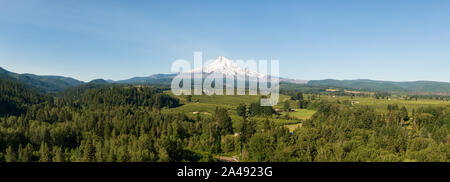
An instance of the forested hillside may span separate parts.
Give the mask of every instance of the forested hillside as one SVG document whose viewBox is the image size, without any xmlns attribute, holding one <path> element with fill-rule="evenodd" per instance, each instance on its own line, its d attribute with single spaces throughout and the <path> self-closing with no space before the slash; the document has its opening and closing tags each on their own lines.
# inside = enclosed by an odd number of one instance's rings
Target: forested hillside
<svg viewBox="0 0 450 182">
<path fill-rule="evenodd" d="M 43 95 L 39 94 L 35 91 L 20 83 L 6 79 L 0 78 L 0 116 L 19 115 L 25 113 L 30 106 L 42 103 L 46 100 L 50 100 L 50 98 Z"/>
<path fill-rule="evenodd" d="M 76 86 L 83 84 L 83 82 L 71 78 L 59 76 L 41 76 L 30 74 L 19 74 L 8 71 L 0 67 L 0 78 L 5 79 L 16 81 L 16 82 L 20 82 L 25 85 L 36 90 L 37 91 L 43 93 L 54 93 L 59 92 L 71 87 Z"/>
<path fill-rule="evenodd" d="M 172 108 L 182 105 L 179 99 L 164 93 L 164 88 L 130 85 L 99 84 L 93 83 L 69 89 L 54 96 L 43 96 L 21 84 L 9 81 L 2 81 L 0 89 L 2 97 L 2 115 L 0 119 L 0 161 L 56 161 L 217 161 L 217 156 L 226 155 L 236 155 L 240 161 L 302 161 L 306 162 L 327 161 L 449 161 L 450 157 L 450 108 L 445 106 L 420 108 L 410 113 L 403 107 L 396 105 L 389 105 L 387 113 L 380 113 L 367 106 L 356 106 L 343 102 L 336 102 L 317 99 L 308 99 L 300 94 L 293 95 L 292 99 L 302 103 L 302 107 L 317 110 L 313 117 L 302 121 L 302 126 L 291 132 L 284 126 L 272 121 L 277 115 L 273 108 L 260 106 L 256 103 L 241 104 L 234 111 L 217 107 L 212 114 L 198 114 L 193 117 L 181 112 L 172 112 Z M 240 117 L 232 119 L 231 112 L 237 112 Z M 265 121 L 256 118 L 266 117 Z"/>
<path fill-rule="evenodd" d="M 398 82 L 384 81 L 366 80 L 362 79 L 358 80 L 335 80 L 331 79 L 323 80 L 312 80 L 304 84 L 302 83 L 307 81 L 298 81 L 282 78 L 280 81 L 280 85 L 282 89 L 299 89 L 303 91 L 321 91 L 330 88 L 350 89 L 355 90 L 375 92 L 406 93 L 416 92 L 427 93 L 439 93 L 450 94 L 450 83 L 444 82 L 423 81 L 407 82 Z M 27 86 L 41 93 L 56 93 L 61 92 L 67 89 L 85 84 L 84 82 L 72 78 L 60 76 L 42 76 L 31 74 L 19 74 L 8 71 L 0 67 L 0 78 L 11 80 L 22 83 Z M 116 81 L 99 79 L 93 80 L 89 83 L 106 84 L 110 83 L 127 84 L 138 84 L 153 85 L 170 86 L 172 79 L 177 75 L 173 74 L 158 74 L 146 77 L 134 77 L 129 79 Z"/>
</svg>

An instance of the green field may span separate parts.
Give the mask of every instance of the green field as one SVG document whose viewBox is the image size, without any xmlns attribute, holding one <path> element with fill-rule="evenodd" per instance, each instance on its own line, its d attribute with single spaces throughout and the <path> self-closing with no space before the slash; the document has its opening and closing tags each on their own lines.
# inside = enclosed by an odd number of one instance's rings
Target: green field
<svg viewBox="0 0 450 182">
<path fill-rule="evenodd" d="M 235 96 L 217 95 L 210 96 L 204 95 L 197 96 L 192 96 L 191 102 L 186 101 L 187 96 L 178 96 L 178 97 L 183 105 L 179 107 L 168 110 L 168 112 L 182 112 L 189 116 L 193 117 L 197 114 L 205 116 L 211 116 L 216 107 L 226 108 L 233 121 L 233 126 L 237 129 L 242 121 L 242 118 L 236 114 L 236 108 L 239 104 L 243 103 L 247 105 L 256 102 L 260 99 L 260 96 L 255 96 L 245 95 L 241 96 L 233 95 Z M 417 109 L 421 107 L 434 106 L 450 106 L 450 102 L 446 101 L 433 100 L 429 99 L 407 100 L 395 97 L 388 99 L 376 99 L 372 97 L 359 97 L 341 96 L 321 95 L 320 100 L 337 101 L 356 101 L 355 107 L 362 106 L 368 106 L 375 109 L 375 111 L 386 114 L 388 105 L 398 104 L 400 107 L 405 106 L 411 114 L 413 109 Z M 295 111 L 287 112 L 280 112 L 279 115 L 273 115 L 270 119 L 273 123 L 284 125 L 292 132 L 297 128 L 302 126 L 302 121 L 309 119 L 317 112 L 315 110 L 303 109 L 299 109 L 297 104 L 295 101 L 291 101 L 289 96 L 281 94 L 277 105 L 272 108 L 283 110 L 285 101 L 289 102 L 291 108 L 295 109 Z M 262 125 L 263 122 L 269 118 L 262 117 L 251 117 L 252 120 L 256 121 L 258 125 Z M 310 96 L 305 93 L 305 97 Z M 165 92 L 170 94 L 170 92 Z"/>
<path fill-rule="evenodd" d="M 408 110 L 411 113 L 413 109 L 417 110 L 418 108 L 423 107 L 434 106 L 432 107 L 439 106 L 450 106 L 450 102 L 446 101 L 434 100 L 428 99 L 408 100 L 403 99 L 398 97 L 394 97 L 388 100 L 389 99 L 376 99 L 372 97 L 354 97 L 353 99 L 349 96 L 335 96 L 335 97 L 323 95 L 322 94 L 321 99 L 324 99 L 334 101 L 338 101 L 336 100 L 343 101 L 347 100 L 350 101 L 357 101 L 360 103 L 354 105 L 369 106 L 377 111 L 382 113 L 386 113 L 387 112 L 387 108 L 389 104 L 393 105 L 396 104 L 400 107 L 401 107 L 405 106 Z"/>
<path fill-rule="evenodd" d="M 256 102 L 260 99 L 260 96 L 249 96 L 251 95 L 237 96 L 215 95 L 211 96 L 203 95 L 197 96 L 192 96 L 191 103 L 186 101 L 187 96 L 178 96 L 178 97 L 183 105 L 179 107 L 170 109 L 170 112 L 180 112 L 184 113 L 189 116 L 193 117 L 195 116 L 194 112 L 201 115 L 206 116 L 211 116 L 214 111 L 216 107 L 222 107 L 227 109 L 229 114 L 233 121 L 233 126 L 237 129 L 242 121 L 242 117 L 238 116 L 236 113 L 236 108 L 239 104 L 243 103 L 247 105 Z M 290 106 L 296 110 L 288 113 L 289 117 L 286 119 L 287 112 L 281 112 L 280 115 L 273 115 L 270 119 L 273 123 L 284 125 L 293 130 L 293 126 L 300 126 L 302 120 L 308 119 L 317 111 L 305 109 L 298 109 L 296 104 L 292 101 Z M 283 95 L 281 94 L 277 105 L 272 107 L 275 109 L 283 109 L 285 101 L 290 100 L 290 96 Z M 260 125 L 268 118 L 262 117 L 252 117 L 251 119 L 257 122 L 258 125 Z"/>
<path fill-rule="evenodd" d="M 186 96 L 179 96 L 180 100 L 183 105 L 179 107 L 170 110 L 177 112 L 189 113 L 196 112 L 205 112 L 212 113 L 216 107 L 220 107 L 225 108 L 231 111 L 230 113 L 236 114 L 234 111 L 238 105 L 242 103 L 249 105 L 251 103 L 257 102 L 260 98 L 260 96 L 254 95 L 241 95 L 243 96 L 237 95 L 230 96 L 222 95 L 214 95 L 210 96 L 206 95 L 198 95 L 192 96 L 192 102 L 186 102 Z M 289 99 L 289 97 L 285 95 L 280 95 L 278 105 L 274 106 L 274 108 L 283 108 L 282 101 Z"/>
</svg>

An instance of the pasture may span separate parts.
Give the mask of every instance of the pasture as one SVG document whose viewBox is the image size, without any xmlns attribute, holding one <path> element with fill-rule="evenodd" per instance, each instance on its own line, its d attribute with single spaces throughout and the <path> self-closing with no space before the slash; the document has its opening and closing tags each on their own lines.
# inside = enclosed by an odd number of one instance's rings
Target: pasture
<svg viewBox="0 0 450 182">
<path fill-rule="evenodd" d="M 326 95 L 321 95 L 321 99 L 324 99 L 332 101 L 338 101 L 336 100 L 343 101 L 347 100 L 350 101 L 356 101 L 360 103 L 355 105 L 355 106 L 359 105 L 364 106 L 368 106 L 372 108 L 381 113 L 386 113 L 388 105 L 392 105 L 396 104 L 400 107 L 405 106 L 410 114 L 414 108 L 416 111 L 418 108 L 432 106 L 432 107 L 441 106 L 446 107 L 450 106 L 450 101 L 445 101 L 426 99 L 410 100 L 406 100 L 397 96 L 395 96 L 389 99 L 378 99 L 371 97 L 354 97 L 353 99 L 349 96 L 336 96 L 334 97 Z"/>
</svg>

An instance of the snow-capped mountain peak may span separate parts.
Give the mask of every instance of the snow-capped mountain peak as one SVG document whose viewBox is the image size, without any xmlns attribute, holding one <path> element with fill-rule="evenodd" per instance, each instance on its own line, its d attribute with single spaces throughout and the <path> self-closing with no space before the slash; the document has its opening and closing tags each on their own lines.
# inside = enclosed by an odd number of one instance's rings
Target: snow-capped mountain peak
<svg viewBox="0 0 450 182">
<path fill-rule="evenodd" d="M 216 60 L 207 65 L 202 68 L 198 68 L 191 71 L 191 72 L 195 73 L 202 72 L 207 74 L 216 73 L 222 73 L 228 76 L 231 75 L 231 76 L 246 75 L 250 77 L 254 77 L 261 78 L 265 76 L 265 75 L 258 72 L 247 69 L 240 67 L 234 62 L 222 56 L 219 56 Z"/>
</svg>

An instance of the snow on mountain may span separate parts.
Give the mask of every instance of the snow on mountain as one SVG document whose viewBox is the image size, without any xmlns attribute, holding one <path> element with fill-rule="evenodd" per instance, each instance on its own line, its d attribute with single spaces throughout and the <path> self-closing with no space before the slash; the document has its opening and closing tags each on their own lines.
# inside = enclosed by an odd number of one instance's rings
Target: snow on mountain
<svg viewBox="0 0 450 182">
<path fill-rule="evenodd" d="M 272 76 L 260 73 L 256 71 L 250 70 L 240 66 L 236 63 L 220 55 L 218 58 L 205 66 L 200 68 L 198 68 L 182 73 L 184 76 L 191 77 L 191 73 L 202 73 L 203 77 L 213 73 L 220 73 L 224 74 L 228 76 L 230 75 L 239 78 L 238 76 L 244 76 L 248 77 L 262 79 L 260 78 L 265 78 L 269 79 Z M 157 74 L 152 76 L 142 77 L 134 77 L 130 79 L 125 80 L 117 81 L 117 83 L 163 83 L 168 80 L 172 79 L 178 74 Z M 304 80 L 299 80 L 289 79 L 278 77 L 280 82 L 287 82 L 299 84 L 304 84 L 308 82 Z"/>
<path fill-rule="evenodd" d="M 237 64 L 230 60 L 222 56 L 219 56 L 216 60 L 207 65 L 202 68 L 198 68 L 191 70 L 191 73 L 204 73 L 208 74 L 215 73 L 222 73 L 226 75 L 238 76 L 239 75 L 246 75 L 250 77 L 262 78 L 267 76 L 258 72 L 243 68 L 238 66 Z"/>
</svg>

